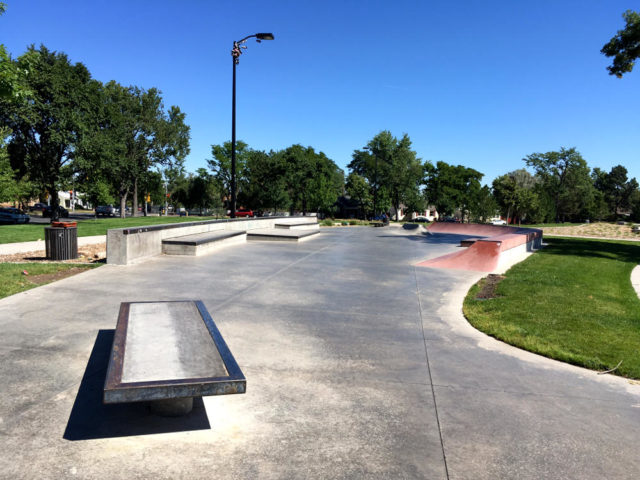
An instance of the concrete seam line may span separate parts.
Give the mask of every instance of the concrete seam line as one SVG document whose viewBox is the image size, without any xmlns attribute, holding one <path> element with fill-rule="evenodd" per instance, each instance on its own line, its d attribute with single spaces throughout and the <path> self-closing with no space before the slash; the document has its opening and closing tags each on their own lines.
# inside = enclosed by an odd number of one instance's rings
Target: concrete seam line
<svg viewBox="0 0 640 480">
<path fill-rule="evenodd" d="M 333 242 L 300 258 L 285 266 L 268 276 L 260 280 L 255 282 L 251 285 L 234 295 L 233 295 L 223 302 L 216 305 L 215 308 L 219 308 L 223 307 L 234 300 L 237 297 L 243 294 L 245 290 L 256 287 L 264 283 L 306 259 L 323 251 L 330 247 L 339 242 Z"/>
<path fill-rule="evenodd" d="M 429 385 L 431 390 L 439 436 L 440 440 L 445 472 L 447 480 L 449 479 L 449 475 L 445 449 L 443 439 L 442 431 L 439 416 L 434 386 L 431 371 L 426 336 L 425 336 L 421 301 L 416 268 L 414 265 L 413 269 L 416 288 L 416 294 L 418 303 L 420 318 L 420 329 L 421 329 L 424 347 L 425 357 L 429 380 Z"/>
</svg>

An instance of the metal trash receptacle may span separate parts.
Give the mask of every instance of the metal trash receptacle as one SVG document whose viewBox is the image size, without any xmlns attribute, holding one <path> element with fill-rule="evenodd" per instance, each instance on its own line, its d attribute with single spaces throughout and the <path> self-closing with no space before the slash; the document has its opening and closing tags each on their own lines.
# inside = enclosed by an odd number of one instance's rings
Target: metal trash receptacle
<svg viewBox="0 0 640 480">
<path fill-rule="evenodd" d="M 78 257 L 77 238 L 77 222 L 53 222 L 50 227 L 45 227 L 45 238 L 46 258 L 53 260 L 63 260 L 74 259 Z"/>
</svg>

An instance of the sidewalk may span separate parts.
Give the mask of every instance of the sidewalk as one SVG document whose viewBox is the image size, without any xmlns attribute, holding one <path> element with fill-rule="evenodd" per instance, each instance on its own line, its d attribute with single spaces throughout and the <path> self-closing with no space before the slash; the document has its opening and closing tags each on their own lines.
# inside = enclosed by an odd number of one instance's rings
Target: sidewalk
<svg viewBox="0 0 640 480">
<path fill-rule="evenodd" d="M 21 253 L 45 250 L 45 244 L 44 240 L 39 240 L 35 241 L 0 244 L 0 255 L 8 255 L 17 253 Z M 96 235 L 98 236 L 78 237 L 78 246 L 92 245 L 106 242 L 106 235 Z"/>
</svg>

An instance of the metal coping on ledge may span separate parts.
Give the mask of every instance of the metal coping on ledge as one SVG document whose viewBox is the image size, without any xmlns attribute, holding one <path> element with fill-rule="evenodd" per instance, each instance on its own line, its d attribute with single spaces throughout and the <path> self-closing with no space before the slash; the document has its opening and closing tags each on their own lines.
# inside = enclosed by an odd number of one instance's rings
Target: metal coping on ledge
<svg viewBox="0 0 640 480">
<path fill-rule="evenodd" d="M 196 240 L 179 240 L 184 237 L 178 237 L 162 240 L 162 244 L 175 245 L 197 246 L 209 243 L 213 243 L 237 236 L 246 235 L 246 232 L 242 230 L 234 231 L 218 230 L 220 231 L 206 232 L 193 235 L 203 235 L 210 234 L 210 237 Z M 186 235 L 190 237 L 191 235 Z"/>
<path fill-rule="evenodd" d="M 246 393 L 246 379 L 203 302 L 199 300 L 185 300 L 176 302 L 194 303 L 227 370 L 228 376 L 197 378 L 188 378 L 175 380 L 153 381 L 122 383 L 122 378 L 130 305 L 134 303 L 176 303 L 172 301 L 162 301 L 122 302 L 121 305 L 103 391 L 103 403 L 125 403 L 133 401 L 172 399 L 193 396 L 212 395 L 206 391 L 207 386 L 215 387 L 215 385 L 230 386 L 232 391 L 224 393 Z M 147 392 L 146 398 L 141 398 L 137 400 L 117 398 L 119 393 L 125 397 L 134 392 L 143 390 Z"/>
</svg>

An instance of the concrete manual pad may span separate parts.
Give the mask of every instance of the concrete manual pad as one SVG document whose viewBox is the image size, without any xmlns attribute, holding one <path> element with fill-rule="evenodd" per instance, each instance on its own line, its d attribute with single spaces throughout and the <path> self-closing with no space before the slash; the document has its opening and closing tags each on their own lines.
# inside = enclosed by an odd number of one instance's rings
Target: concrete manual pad
<svg viewBox="0 0 640 480">
<path fill-rule="evenodd" d="M 245 392 L 246 380 L 203 304 L 199 301 L 168 301 L 164 302 L 126 302 L 121 305 L 104 391 L 104 403 L 117 403 L 156 400 L 169 400 L 206 395 L 215 395 Z"/>
<path fill-rule="evenodd" d="M 219 377 L 228 375 L 221 357 L 210 336 L 195 304 L 191 302 L 151 302 L 147 303 L 132 303 L 129 307 L 129 317 L 123 367 L 122 383 L 164 380 L 177 380 L 186 378 Z"/>
<path fill-rule="evenodd" d="M 268 228 L 266 229 L 255 229 L 247 232 L 247 240 L 276 241 L 284 241 L 297 242 L 307 240 L 312 236 L 320 233 L 320 229 L 298 230 L 294 229 Z"/>
<path fill-rule="evenodd" d="M 417 261 L 459 251 L 459 235 L 425 235 L 420 231 L 391 226 L 379 229 L 365 227 L 327 228 L 310 243 L 251 242 L 226 248 L 220 255 L 161 257 L 127 267 L 108 265 L 0 300 L 0 443 L 0 478 L 17 479 L 109 478 L 285 480 L 345 479 L 565 479 L 588 480 L 640 478 L 640 383 L 563 364 L 506 346 L 472 328 L 460 313 L 464 295 L 483 273 L 413 267 Z M 180 418 L 152 415 L 144 402 L 103 404 L 102 395 L 120 303 L 201 298 L 251 384 L 247 394 L 195 397 L 192 412 Z"/>
</svg>

